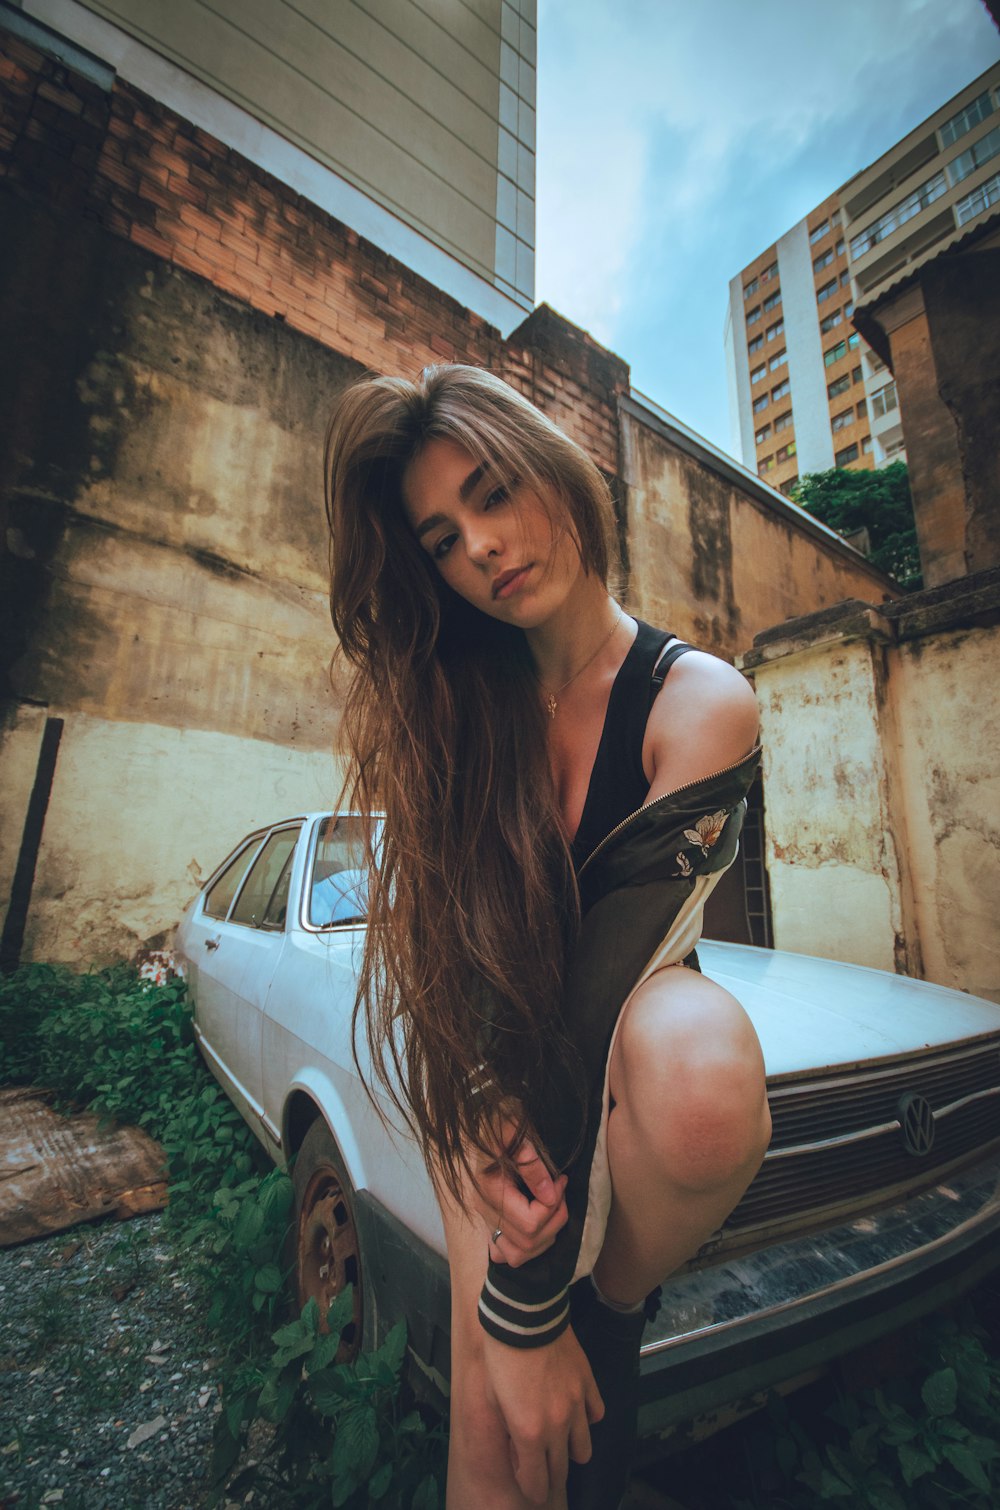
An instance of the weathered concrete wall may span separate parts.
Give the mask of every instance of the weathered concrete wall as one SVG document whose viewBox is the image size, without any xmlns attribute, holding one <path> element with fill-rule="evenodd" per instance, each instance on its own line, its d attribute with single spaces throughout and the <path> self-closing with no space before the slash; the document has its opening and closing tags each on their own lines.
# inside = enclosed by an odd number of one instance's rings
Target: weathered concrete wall
<svg viewBox="0 0 1000 1510">
<path fill-rule="evenodd" d="M 1000 571 L 993 571 L 875 609 L 860 602 L 763 633 L 740 664 L 754 676 L 762 718 L 768 815 L 767 855 L 776 945 L 797 951 L 898 970 L 1000 1001 L 1000 780 L 995 763 L 1000 741 L 1000 707 L 992 693 L 1000 646 Z"/>
<path fill-rule="evenodd" d="M 168 932 L 204 879 L 254 826 L 294 813 L 325 808 L 334 800 L 335 767 L 329 752 L 286 749 L 277 743 L 213 731 L 123 722 L 77 714 L 66 721 L 39 857 L 24 948 L 26 958 L 64 960 L 83 966 L 129 955 Z"/>
<path fill-rule="evenodd" d="M 895 940 L 902 929 L 898 869 L 889 822 L 886 766 L 879 737 L 876 674 L 868 641 L 836 642 L 775 661 L 757 679 L 763 726 L 765 791 L 767 796 L 767 856 L 775 947 L 892 970 L 896 967 Z"/>
<path fill-rule="evenodd" d="M 996 756 L 1000 748 L 1000 701 L 993 691 L 1000 662 L 1000 626 L 946 631 L 903 641 L 893 661 L 893 688 L 901 730 L 897 775 L 906 809 L 908 845 L 915 910 L 926 977 L 1000 1000 L 1000 772 Z"/>
<path fill-rule="evenodd" d="M 647 620 L 671 627 L 680 635 L 730 658 L 743 651 L 757 633 L 786 617 L 798 616 L 856 596 L 880 601 L 899 592 L 892 582 L 861 556 L 799 509 L 703 446 L 641 404 L 629 400 L 622 403 L 623 468 L 625 485 L 630 606 Z"/>
</svg>

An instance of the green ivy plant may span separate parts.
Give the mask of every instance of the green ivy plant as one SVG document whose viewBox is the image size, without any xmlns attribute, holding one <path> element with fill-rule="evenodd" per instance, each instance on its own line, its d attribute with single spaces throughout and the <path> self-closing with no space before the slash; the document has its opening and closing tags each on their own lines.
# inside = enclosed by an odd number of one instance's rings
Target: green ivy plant
<svg viewBox="0 0 1000 1510">
<path fill-rule="evenodd" d="M 79 974 L 59 965 L 31 964 L 0 978 L 0 1084 L 34 1084 L 52 1093 L 59 1109 L 96 1111 L 104 1119 L 141 1126 L 164 1147 L 168 1168 L 168 1221 L 177 1243 L 178 1261 L 206 1298 L 206 1322 L 219 1338 L 223 1397 L 211 1467 L 215 1503 L 237 1486 L 269 1485 L 292 1496 L 296 1507 L 385 1505 L 407 1510 L 437 1510 L 443 1478 L 444 1431 L 404 1404 L 405 1329 L 398 1326 L 380 1348 L 347 1365 L 335 1362 L 341 1332 L 352 1311 L 349 1291 L 336 1299 L 323 1333 L 314 1301 L 282 1327 L 288 1276 L 284 1258 L 292 1209 L 292 1185 L 288 1175 L 272 1166 L 240 1116 L 207 1072 L 197 1048 L 183 981 L 153 986 L 128 965 Z M 255 1440 L 256 1461 L 240 1469 L 251 1428 L 262 1423 L 270 1435 L 263 1452 Z"/>
</svg>

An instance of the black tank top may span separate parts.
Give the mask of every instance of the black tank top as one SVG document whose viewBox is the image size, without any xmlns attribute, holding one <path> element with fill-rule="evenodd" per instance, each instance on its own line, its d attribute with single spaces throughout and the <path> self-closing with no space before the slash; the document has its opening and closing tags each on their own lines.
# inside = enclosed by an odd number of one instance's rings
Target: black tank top
<svg viewBox="0 0 1000 1510">
<path fill-rule="evenodd" d="M 664 647 L 674 636 L 637 619 L 638 632 L 615 679 L 577 833 L 570 848 L 575 870 L 610 831 L 645 801 L 650 786 L 642 767 L 642 747 L 650 706 L 674 660 L 694 647 L 679 641 L 663 654 Z"/>
</svg>

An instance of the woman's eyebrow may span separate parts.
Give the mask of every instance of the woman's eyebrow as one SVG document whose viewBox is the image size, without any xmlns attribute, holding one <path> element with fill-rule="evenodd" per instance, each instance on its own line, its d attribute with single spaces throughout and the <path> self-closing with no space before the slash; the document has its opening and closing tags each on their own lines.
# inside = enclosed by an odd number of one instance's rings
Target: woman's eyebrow
<svg viewBox="0 0 1000 1510">
<path fill-rule="evenodd" d="M 459 498 L 463 503 L 468 501 L 485 474 L 489 469 L 489 462 L 483 462 L 475 467 L 465 478 L 459 486 Z M 415 529 L 415 536 L 419 540 L 430 530 L 442 523 L 447 522 L 447 515 L 437 511 L 422 521 Z"/>
</svg>

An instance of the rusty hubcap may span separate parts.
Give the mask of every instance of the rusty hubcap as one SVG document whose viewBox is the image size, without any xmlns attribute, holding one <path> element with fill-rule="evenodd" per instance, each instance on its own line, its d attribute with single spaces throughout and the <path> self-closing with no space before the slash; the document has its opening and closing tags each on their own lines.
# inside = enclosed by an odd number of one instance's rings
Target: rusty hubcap
<svg viewBox="0 0 1000 1510">
<path fill-rule="evenodd" d="M 356 1231 L 350 1207 L 338 1178 L 331 1169 L 320 1169 L 312 1176 L 305 1191 L 298 1228 L 298 1283 L 300 1308 L 310 1298 L 315 1298 L 319 1308 L 322 1332 L 327 1332 L 326 1318 L 330 1305 L 348 1284 L 353 1285 L 353 1319 L 345 1330 L 337 1361 L 349 1361 L 359 1351 L 361 1334 L 361 1303 L 360 1266 Z"/>
</svg>

